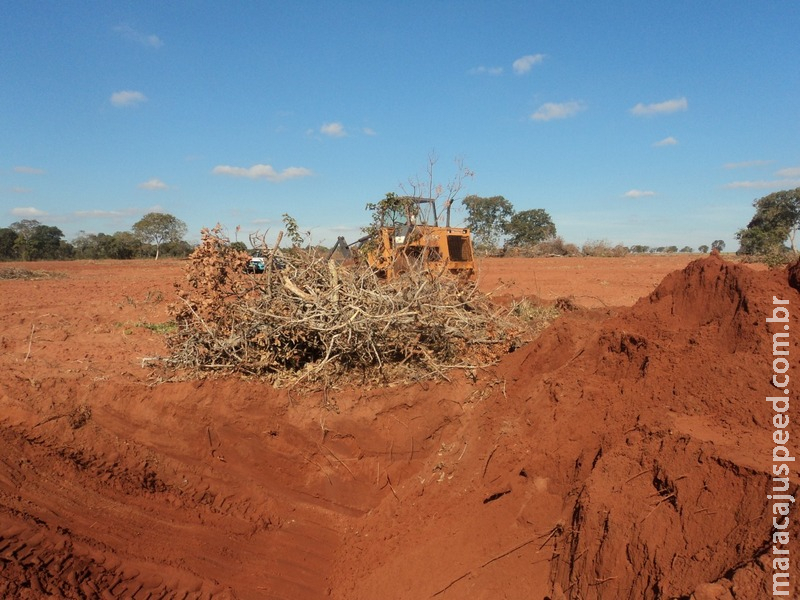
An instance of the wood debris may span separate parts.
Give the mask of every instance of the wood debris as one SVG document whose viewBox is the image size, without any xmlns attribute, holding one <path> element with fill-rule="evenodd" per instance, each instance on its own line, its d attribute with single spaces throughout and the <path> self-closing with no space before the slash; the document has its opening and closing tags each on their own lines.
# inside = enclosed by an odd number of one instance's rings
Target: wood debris
<svg viewBox="0 0 800 600">
<path fill-rule="evenodd" d="M 172 367 L 194 371 L 223 371 L 267 378 L 280 385 L 303 383 L 314 385 L 384 383 L 429 378 L 446 378 L 446 372 L 454 368 L 473 369 L 490 364 L 516 344 L 527 327 L 476 289 L 476 283 L 445 276 L 433 277 L 426 270 L 410 265 L 406 272 L 389 282 L 381 280 L 369 267 L 358 265 L 343 266 L 301 249 L 286 251 L 276 261 L 275 250 L 267 250 L 267 272 L 256 275 L 245 272 L 249 254 L 234 250 L 217 229 L 203 231 L 201 244 L 188 260 L 185 285 L 178 285 L 179 302 L 170 308 L 178 328 L 167 338 L 171 353 L 166 362 Z"/>
</svg>

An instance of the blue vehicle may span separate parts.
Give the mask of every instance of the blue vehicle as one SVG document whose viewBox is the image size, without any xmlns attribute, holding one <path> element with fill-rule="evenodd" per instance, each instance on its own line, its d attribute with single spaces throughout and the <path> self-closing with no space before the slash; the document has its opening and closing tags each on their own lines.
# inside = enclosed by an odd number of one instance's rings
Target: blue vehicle
<svg viewBox="0 0 800 600">
<path fill-rule="evenodd" d="M 246 269 L 248 273 L 263 274 L 266 270 L 266 259 L 262 254 L 262 250 L 255 250 L 252 254 Z M 272 270 L 282 270 L 287 266 L 282 257 L 275 255 L 272 260 Z"/>
<path fill-rule="evenodd" d="M 264 257 L 260 255 L 260 252 L 256 252 L 251 258 L 247 266 L 247 271 L 252 273 L 261 274 L 265 272 L 266 268 L 266 263 Z"/>
</svg>

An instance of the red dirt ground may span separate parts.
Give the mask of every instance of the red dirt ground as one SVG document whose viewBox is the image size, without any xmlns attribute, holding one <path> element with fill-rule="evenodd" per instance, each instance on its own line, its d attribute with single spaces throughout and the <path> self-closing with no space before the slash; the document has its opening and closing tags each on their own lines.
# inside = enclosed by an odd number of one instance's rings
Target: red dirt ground
<svg viewBox="0 0 800 600">
<path fill-rule="evenodd" d="M 303 394 L 233 377 L 186 382 L 158 382 L 150 359 L 167 352 L 156 324 L 164 323 L 183 264 L 169 261 L 40 263 L 9 265 L 65 274 L 63 278 L 0 281 L 2 372 L 0 379 L 0 598 L 407 599 L 598 599 L 637 598 L 756 599 L 771 595 L 771 491 L 772 413 L 772 331 L 765 321 L 774 296 L 791 301 L 791 377 L 800 355 L 799 293 L 788 284 L 786 270 L 755 269 L 712 258 L 678 255 L 617 258 L 487 259 L 481 265 L 481 288 L 504 297 L 572 298 L 581 308 L 562 317 L 533 343 L 517 350 L 491 369 L 455 376 L 448 382 Z M 792 555 L 792 581 L 800 581 L 800 556 Z M 792 511 L 791 534 L 793 553 L 800 530 Z M 797 496 L 797 469 L 791 473 L 790 494 Z M 800 434 L 793 409 L 790 440 Z"/>
</svg>

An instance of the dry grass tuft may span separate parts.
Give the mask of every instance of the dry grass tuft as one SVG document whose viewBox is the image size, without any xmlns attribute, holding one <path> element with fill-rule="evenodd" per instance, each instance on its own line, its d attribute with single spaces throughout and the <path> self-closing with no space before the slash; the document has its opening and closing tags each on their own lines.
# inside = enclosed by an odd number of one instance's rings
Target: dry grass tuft
<svg viewBox="0 0 800 600">
<path fill-rule="evenodd" d="M 581 250 L 584 256 L 599 257 L 621 257 L 626 256 L 629 252 L 628 248 L 621 244 L 612 245 L 612 244 L 605 240 L 592 240 L 584 243 Z"/>
<path fill-rule="evenodd" d="M 533 299 L 526 297 L 514 302 L 511 309 L 511 313 L 523 321 L 528 324 L 529 329 L 536 335 L 547 327 L 560 316 L 562 311 L 556 306 L 551 304 L 547 304 L 535 298 Z"/>
</svg>

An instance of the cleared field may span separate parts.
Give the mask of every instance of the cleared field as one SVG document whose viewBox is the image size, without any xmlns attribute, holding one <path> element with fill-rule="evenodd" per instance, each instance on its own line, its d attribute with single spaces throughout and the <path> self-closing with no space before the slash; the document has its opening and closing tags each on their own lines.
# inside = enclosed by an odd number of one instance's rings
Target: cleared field
<svg viewBox="0 0 800 600">
<path fill-rule="evenodd" d="M 0 279 L 0 596 L 11 598 L 380 598 L 623 598 L 709 597 L 762 598 L 771 591 L 770 516 L 764 490 L 770 485 L 771 409 L 762 399 L 774 391 L 769 382 L 772 341 L 764 324 L 774 296 L 800 302 L 784 271 L 745 267 L 716 258 L 676 255 L 611 258 L 485 259 L 480 266 L 480 286 L 503 299 L 536 296 L 549 300 L 568 296 L 581 308 L 562 317 L 533 343 L 513 352 L 493 367 L 441 381 L 374 389 L 334 389 L 302 394 L 235 377 L 176 382 L 165 382 L 149 360 L 166 352 L 161 333 L 183 269 L 180 261 L 80 262 L 0 265 L 63 274 L 54 278 Z M 793 519 L 791 538 L 800 534 Z M 792 338 L 790 355 L 800 351 Z M 799 482 L 791 474 L 791 494 Z"/>
</svg>

